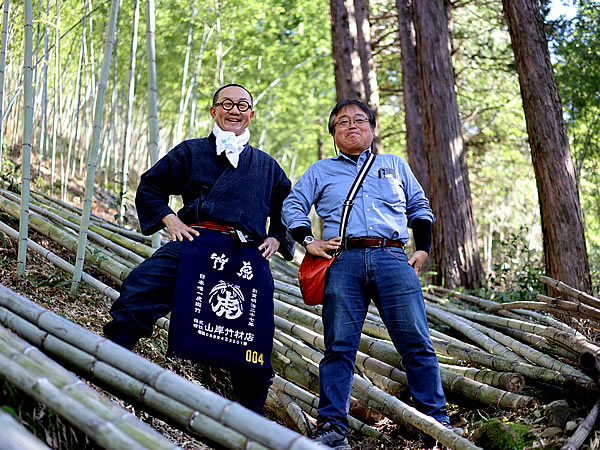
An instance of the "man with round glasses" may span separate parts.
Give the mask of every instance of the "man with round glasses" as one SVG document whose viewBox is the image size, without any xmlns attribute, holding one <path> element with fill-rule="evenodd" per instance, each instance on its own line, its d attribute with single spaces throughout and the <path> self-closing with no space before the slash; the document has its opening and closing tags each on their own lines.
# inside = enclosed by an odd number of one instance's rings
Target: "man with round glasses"
<svg viewBox="0 0 600 450">
<path fill-rule="evenodd" d="M 193 279 L 190 317 L 184 317 L 182 323 L 194 327 L 189 342 L 177 342 L 173 345 L 189 345 L 171 354 L 193 360 L 200 353 L 229 345 L 246 358 L 247 364 L 221 360 L 220 355 L 201 358 L 206 362 L 230 369 L 234 394 L 241 404 L 261 414 L 274 373 L 269 363 L 270 351 L 260 359 L 258 354 L 246 349 L 259 339 L 272 343 L 273 325 L 243 333 L 231 319 L 231 325 L 211 325 L 193 314 L 211 310 L 210 298 L 211 286 L 204 282 L 208 274 L 235 276 L 235 283 L 216 278 L 216 284 L 226 287 L 221 294 L 239 306 L 240 314 L 226 317 L 236 319 L 243 312 L 251 315 L 244 326 L 254 326 L 261 308 L 269 312 L 272 325 L 272 277 L 266 261 L 278 250 L 288 261 L 292 259 L 293 241 L 287 239 L 281 216 L 282 203 L 290 191 L 291 183 L 277 162 L 266 153 L 249 145 L 250 134 L 248 127 L 254 116 L 252 94 L 240 84 L 228 84 L 215 91 L 209 113 L 215 122 L 211 134 L 205 138 L 186 140 L 172 149 L 142 176 L 136 195 L 136 206 L 142 232 L 149 236 L 165 227 L 171 239 L 131 272 L 122 285 L 120 296 L 109 311 L 113 319 L 104 326 L 104 333 L 109 339 L 131 350 L 140 338 L 152 336 L 154 322 L 172 310 L 169 338 L 169 353 L 173 348 L 171 338 L 181 331 L 173 325 L 181 297 L 179 288 L 189 281 L 180 277 L 192 266 L 198 266 Z M 266 279 L 266 294 L 257 297 L 255 288 L 250 295 L 244 295 L 239 285 L 260 278 Z M 183 206 L 176 214 L 169 206 L 170 195 L 182 195 Z M 212 339 L 206 348 L 197 348 L 198 334 Z M 236 268 L 225 265 L 232 259 L 230 255 L 245 255 Z M 191 244 L 205 247 L 211 250 L 202 257 L 197 257 L 200 251 Z M 253 257 L 258 263 L 250 263 Z"/>
<path fill-rule="evenodd" d="M 318 428 L 314 439 L 321 444 L 338 449 L 349 449 L 347 438 L 349 409 L 355 361 L 362 329 L 370 302 L 374 302 L 402 359 L 411 393 L 417 409 L 450 427 L 437 359 L 430 338 L 418 273 L 427 259 L 431 243 L 431 234 L 434 217 L 424 193 L 408 165 L 401 157 L 391 154 L 377 155 L 358 191 L 348 218 L 343 243 L 339 233 L 343 205 L 349 190 L 371 151 L 376 123 L 374 112 L 359 100 L 345 100 L 338 103 L 330 114 L 328 128 L 340 153 L 337 157 L 316 161 L 300 178 L 284 203 L 283 216 L 292 236 L 314 256 L 330 259 L 335 252 L 336 258 L 328 269 L 322 305 L 325 352 L 320 364 L 319 389 Z M 323 240 L 314 238 L 309 215 L 312 205 L 323 221 Z M 403 249 L 410 236 L 407 227 L 412 227 L 416 250 L 409 258 Z"/>
</svg>

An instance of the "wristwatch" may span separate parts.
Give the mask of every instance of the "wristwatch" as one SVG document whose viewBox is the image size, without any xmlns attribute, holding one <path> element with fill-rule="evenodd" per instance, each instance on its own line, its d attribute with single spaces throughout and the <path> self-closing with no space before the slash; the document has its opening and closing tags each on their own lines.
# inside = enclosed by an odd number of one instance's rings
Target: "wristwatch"
<svg viewBox="0 0 600 450">
<path fill-rule="evenodd" d="M 302 246 L 305 248 L 311 243 L 315 241 L 315 239 L 314 237 L 309 235 L 305 237 L 302 243 Z"/>
</svg>

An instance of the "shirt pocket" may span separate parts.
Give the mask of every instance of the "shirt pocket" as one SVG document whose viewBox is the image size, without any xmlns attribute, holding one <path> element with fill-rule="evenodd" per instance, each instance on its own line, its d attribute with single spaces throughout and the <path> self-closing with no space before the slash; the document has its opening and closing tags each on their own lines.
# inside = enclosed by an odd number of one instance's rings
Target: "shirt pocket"
<svg viewBox="0 0 600 450">
<path fill-rule="evenodd" d="M 382 201 L 391 205 L 398 207 L 405 204 L 406 200 L 405 190 L 401 187 L 397 179 L 390 177 L 384 177 L 378 179 L 379 183 L 379 194 Z"/>
</svg>

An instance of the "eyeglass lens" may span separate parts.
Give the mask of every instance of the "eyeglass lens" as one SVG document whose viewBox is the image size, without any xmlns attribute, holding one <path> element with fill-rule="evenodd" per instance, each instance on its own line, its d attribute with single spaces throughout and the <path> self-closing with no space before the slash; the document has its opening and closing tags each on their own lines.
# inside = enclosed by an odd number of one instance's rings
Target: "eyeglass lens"
<svg viewBox="0 0 600 450">
<path fill-rule="evenodd" d="M 217 106 L 219 105 L 223 107 L 223 109 L 227 110 L 231 110 L 235 106 L 237 106 L 240 112 L 244 112 L 250 109 L 250 105 L 247 101 L 243 100 L 242 100 L 238 102 L 237 103 L 230 100 L 225 100 L 219 104 L 217 104 Z"/>
</svg>

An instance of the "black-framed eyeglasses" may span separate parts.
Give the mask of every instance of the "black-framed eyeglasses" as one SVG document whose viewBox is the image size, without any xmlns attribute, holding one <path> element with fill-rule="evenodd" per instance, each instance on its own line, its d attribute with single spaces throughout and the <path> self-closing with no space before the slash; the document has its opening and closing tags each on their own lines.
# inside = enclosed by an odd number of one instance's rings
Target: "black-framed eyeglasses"
<svg viewBox="0 0 600 450">
<path fill-rule="evenodd" d="M 338 126 L 342 128 L 346 128 L 350 126 L 351 122 L 352 123 L 357 126 L 361 126 L 369 122 L 369 119 L 365 117 L 356 117 L 358 118 L 350 119 L 346 118 L 342 119 L 335 124 L 335 126 Z"/>
<path fill-rule="evenodd" d="M 216 107 L 221 106 L 223 109 L 228 111 L 233 109 L 234 106 L 238 106 L 237 107 L 240 112 L 245 112 L 252 108 L 249 102 L 245 100 L 240 100 L 239 102 L 235 102 L 227 99 L 219 103 L 214 104 L 213 106 Z"/>
</svg>

